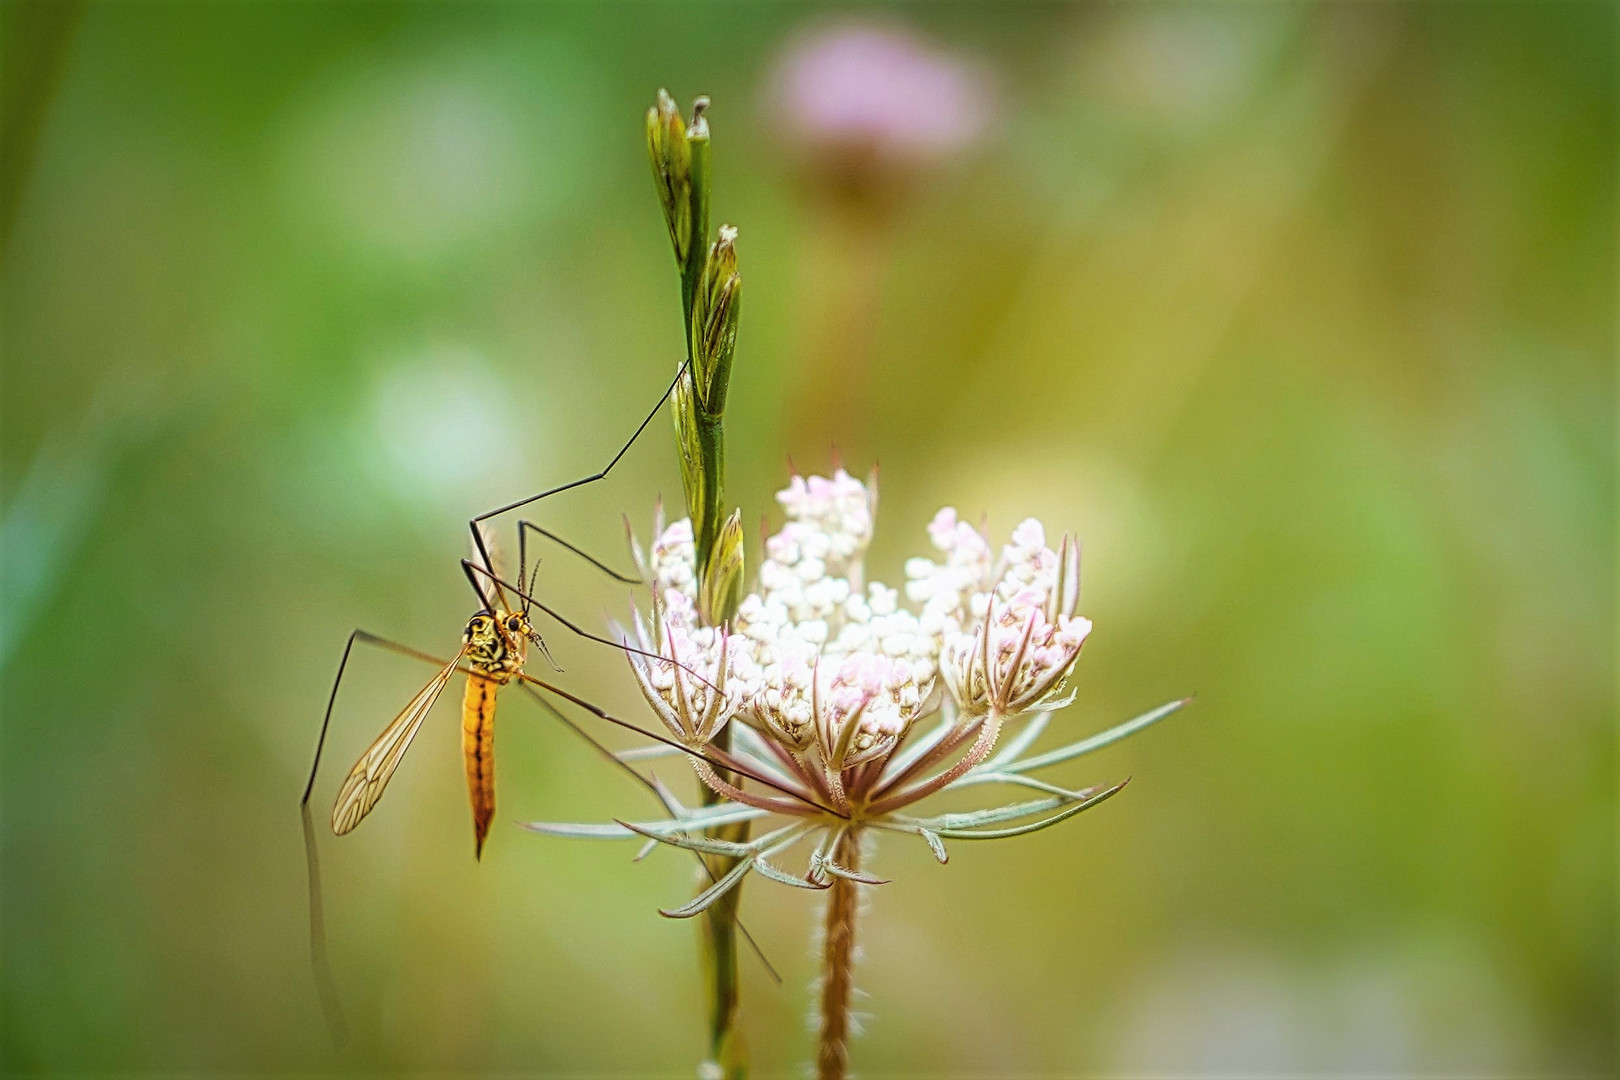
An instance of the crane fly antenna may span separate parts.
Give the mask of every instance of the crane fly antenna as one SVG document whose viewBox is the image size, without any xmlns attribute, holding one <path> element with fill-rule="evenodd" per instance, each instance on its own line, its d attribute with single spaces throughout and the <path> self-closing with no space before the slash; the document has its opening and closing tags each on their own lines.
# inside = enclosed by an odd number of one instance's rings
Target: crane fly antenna
<svg viewBox="0 0 1620 1080">
<path fill-rule="evenodd" d="M 532 596 L 535 590 L 539 569 L 540 561 L 537 556 L 527 584 L 528 596 Z M 525 596 L 524 605 L 524 614 L 526 619 L 532 605 L 530 600 Z M 520 574 L 520 584 L 522 583 Z"/>
<path fill-rule="evenodd" d="M 493 569 L 493 564 L 478 527 L 481 522 L 560 493 L 604 479 L 624 456 L 656 416 L 689 369 L 690 358 L 683 360 L 674 378 L 655 404 L 628 440 L 602 469 L 595 473 L 549 489 L 537 494 L 508 504 L 474 517 L 469 524 L 476 550 L 486 565 Z"/>
<path fill-rule="evenodd" d="M 529 685 L 520 682 L 519 687 L 555 719 L 562 724 L 651 793 L 662 805 L 663 799 L 656 785 L 608 748 Z M 737 926 L 764 968 L 774 982 L 781 986 L 783 978 L 739 918 Z M 700 853 L 693 850 L 692 854 L 711 882 L 717 883 L 716 876 Z"/>
</svg>

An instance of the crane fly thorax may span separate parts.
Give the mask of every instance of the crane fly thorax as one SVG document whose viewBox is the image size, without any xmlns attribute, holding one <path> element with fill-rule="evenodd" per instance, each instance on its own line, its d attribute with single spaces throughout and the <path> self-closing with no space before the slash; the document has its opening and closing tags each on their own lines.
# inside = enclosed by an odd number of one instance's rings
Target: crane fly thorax
<svg viewBox="0 0 1620 1080">
<path fill-rule="evenodd" d="M 470 666 L 491 678 L 505 683 L 521 670 L 526 662 L 528 641 L 532 631 L 523 615 L 519 613 L 507 613 L 499 618 L 481 612 L 470 620 L 464 633 L 465 657 Z"/>
</svg>

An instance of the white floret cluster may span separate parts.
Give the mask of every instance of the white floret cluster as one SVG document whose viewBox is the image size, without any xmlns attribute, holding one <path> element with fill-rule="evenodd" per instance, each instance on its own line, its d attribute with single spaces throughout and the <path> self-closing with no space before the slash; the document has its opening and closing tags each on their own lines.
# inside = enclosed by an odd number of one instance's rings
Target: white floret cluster
<svg viewBox="0 0 1620 1080">
<path fill-rule="evenodd" d="M 697 589 L 695 544 L 690 519 L 681 519 L 668 526 L 655 537 L 647 564 L 651 571 L 654 594 L 665 601 L 666 605 L 675 606 L 668 594 L 672 591 L 680 593 L 690 603 L 692 622 L 696 622 L 695 606 Z"/>
<path fill-rule="evenodd" d="M 680 519 L 659 532 L 641 565 L 649 576 L 655 600 L 651 628 L 638 611 L 636 622 L 636 645 L 642 653 L 652 653 L 674 662 L 664 664 L 633 651 L 628 654 L 644 695 L 671 733 L 685 742 L 706 742 L 746 703 L 751 688 L 745 681 L 735 680 L 732 642 L 740 639 L 701 624 L 696 605 L 695 547 L 689 519 Z"/>
<path fill-rule="evenodd" d="M 675 521 L 655 539 L 647 563 L 656 593 L 654 635 L 638 627 L 643 646 L 703 676 L 632 656 L 643 690 L 672 730 L 687 737 L 708 737 L 734 715 L 739 714 L 797 754 L 818 745 L 824 765 L 845 768 L 891 748 L 920 714 L 938 708 L 937 681 L 966 715 L 1025 710 L 1043 704 L 1061 687 L 1091 626 L 1072 612 L 1077 595 L 1078 551 L 1065 536 L 1060 553 L 1046 546 L 1043 526 L 1032 518 L 1020 524 L 996 561 L 984 536 L 946 507 L 927 528 L 937 557 L 911 559 L 906 563 L 905 607 L 898 591 L 879 582 L 863 583 L 862 560 L 872 535 L 875 488 L 840 470 L 832 477 L 796 477 L 777 497 L 786 519 L 780 531 L 767 539 L 755 590 L 743 599 L 729 636 L 700 625 L 694 601 L 696 582 L 690 524 Z"/>
</svg>

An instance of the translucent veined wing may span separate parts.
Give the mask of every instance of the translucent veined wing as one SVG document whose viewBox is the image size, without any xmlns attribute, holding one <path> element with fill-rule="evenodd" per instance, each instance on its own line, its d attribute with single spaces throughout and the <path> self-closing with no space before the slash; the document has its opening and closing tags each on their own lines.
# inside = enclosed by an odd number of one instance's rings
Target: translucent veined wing
<svg viewBox="0 0 1620 1080">
<path fill-rule="evenodd" d="M 479 588 L 497 603 L 500 610 L 493 613 L 498 616 L 514 608 L 504 589 L 495 583 L 496 579 L 505 580 L 502 555 L 495 533 L 479 520 L 475 525 L 484 548 L 489 557 L 487 561 L 476 543 L 470 543 L 470 561 L 479 572 L 475 575 L 479 580 Z M 517 583 L 521 589 L 523 583 Z"/>
<path fill-rule="evenodd" d="M 464 653 L 464 649 L 416 695 L 362 755 L 344 781 L 334 806 L 331 823 L 334 833 L 342 835 L 354 829 L 375 806 L 426 716 L 452 677 Z"/>
</svg>

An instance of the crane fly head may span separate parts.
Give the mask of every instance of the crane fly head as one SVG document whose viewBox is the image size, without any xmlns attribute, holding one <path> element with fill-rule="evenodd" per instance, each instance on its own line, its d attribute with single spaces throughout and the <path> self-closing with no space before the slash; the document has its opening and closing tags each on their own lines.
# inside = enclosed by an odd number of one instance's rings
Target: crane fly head
<svg viewBox="0 0 1620 1080">
<path fill-rule="evenodd" d="M 495 615 L 486 610 L 478 612 L 468 621 L 464 633 L 464 646 L 470 663 L 491 672 L 508 672 L 521 669 L 526 659 L 528 645 L 537 635 L 522 612 L 508 611 Z"/>
</svg>

